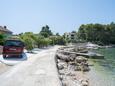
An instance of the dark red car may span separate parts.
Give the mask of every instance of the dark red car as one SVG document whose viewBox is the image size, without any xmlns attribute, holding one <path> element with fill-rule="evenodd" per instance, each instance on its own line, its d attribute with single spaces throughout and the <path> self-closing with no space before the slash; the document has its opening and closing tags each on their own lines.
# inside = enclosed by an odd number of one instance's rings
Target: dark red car
<svg viewBox="0 0 115 86">
<path fill-rule="evenodd" d="M 4 58 L 12 56 L 16 56 L 20 57 L 22 54 L 24 50 L 24 43 L 22 41 L 18 40 L 6 40 L 3 47 L 3 56 Z"/>
</svg>

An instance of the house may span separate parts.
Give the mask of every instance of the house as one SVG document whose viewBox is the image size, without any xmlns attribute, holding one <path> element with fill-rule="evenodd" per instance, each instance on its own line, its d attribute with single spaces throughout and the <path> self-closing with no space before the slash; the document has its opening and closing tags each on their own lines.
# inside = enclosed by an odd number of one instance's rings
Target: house
<svg viewBox="0 0 115 86">
<path fill-rule="evenodd" d="M 0 34 L 11 35 L 12 35 L 13 32 L 9 30 L 8 30 L 6 26 L 0 26 Z"/>
<path fill-rule="evenodd" d="M 72 41 L 77 40 L 77 35 L 75 31 L 71 31 L 73 32 L 67 33 L 64 34 L 66 39 L 71 40 Z"/>
</svg>

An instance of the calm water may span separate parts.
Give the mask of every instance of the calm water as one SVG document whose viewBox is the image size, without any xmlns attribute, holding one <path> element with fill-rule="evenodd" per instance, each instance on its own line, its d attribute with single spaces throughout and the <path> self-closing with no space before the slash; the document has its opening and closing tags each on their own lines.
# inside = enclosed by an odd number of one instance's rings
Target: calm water
<svg viewBox="0 0 115 86">
<path fill-rule="evenodd" d="M 103 60 L 97 59 L 99 60 L 93 60 L 94 64 L 95 64 L 94 69 L 95 71 L 96 69 L 97 75 L 97 76 L 99 80 L 101 83 L 101 86 L 115 86 L 115 48 L 107 48 L 105 49 L 100 49 L 96 51 L 96 52 L 104 55 L 105 57 L 105 59 Z M 99 86 L 100 86 L 100 85 L 96 85 Z"/>
</svg>

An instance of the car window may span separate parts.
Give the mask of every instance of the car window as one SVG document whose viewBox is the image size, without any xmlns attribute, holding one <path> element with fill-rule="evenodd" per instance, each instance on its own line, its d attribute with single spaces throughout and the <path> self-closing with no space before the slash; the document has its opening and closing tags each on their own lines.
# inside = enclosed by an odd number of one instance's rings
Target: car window
<svg viewBox="0 0 115 86">
<path fill-rule="evenodd" d="M 5 42 L 5 46 L 17 46 L 21 47 L 24 46 L 23 42 L 19 41 L 10 40 Z"/>
</svg>

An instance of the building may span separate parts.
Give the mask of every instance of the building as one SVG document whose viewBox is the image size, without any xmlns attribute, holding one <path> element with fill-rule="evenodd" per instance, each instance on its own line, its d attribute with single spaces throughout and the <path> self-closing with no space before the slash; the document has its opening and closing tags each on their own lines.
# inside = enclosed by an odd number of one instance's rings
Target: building
<svg viewBox="0 0 115 86">
<path fill-rule="evenodd" d="M 66 39 L 71 40 L 69 41 L 73 41 L 77 40 L 77 35 L 75 31 L 71 31 L 73 32 L 67 33 L 64 34 Z"/>
<path fill-rule="evenodd" d="M 11 35 L 12 35 L 13 32 L 9 30 L 8 30 L 6 26 L 0 26 L 0 34 Z"/>
</svg>

